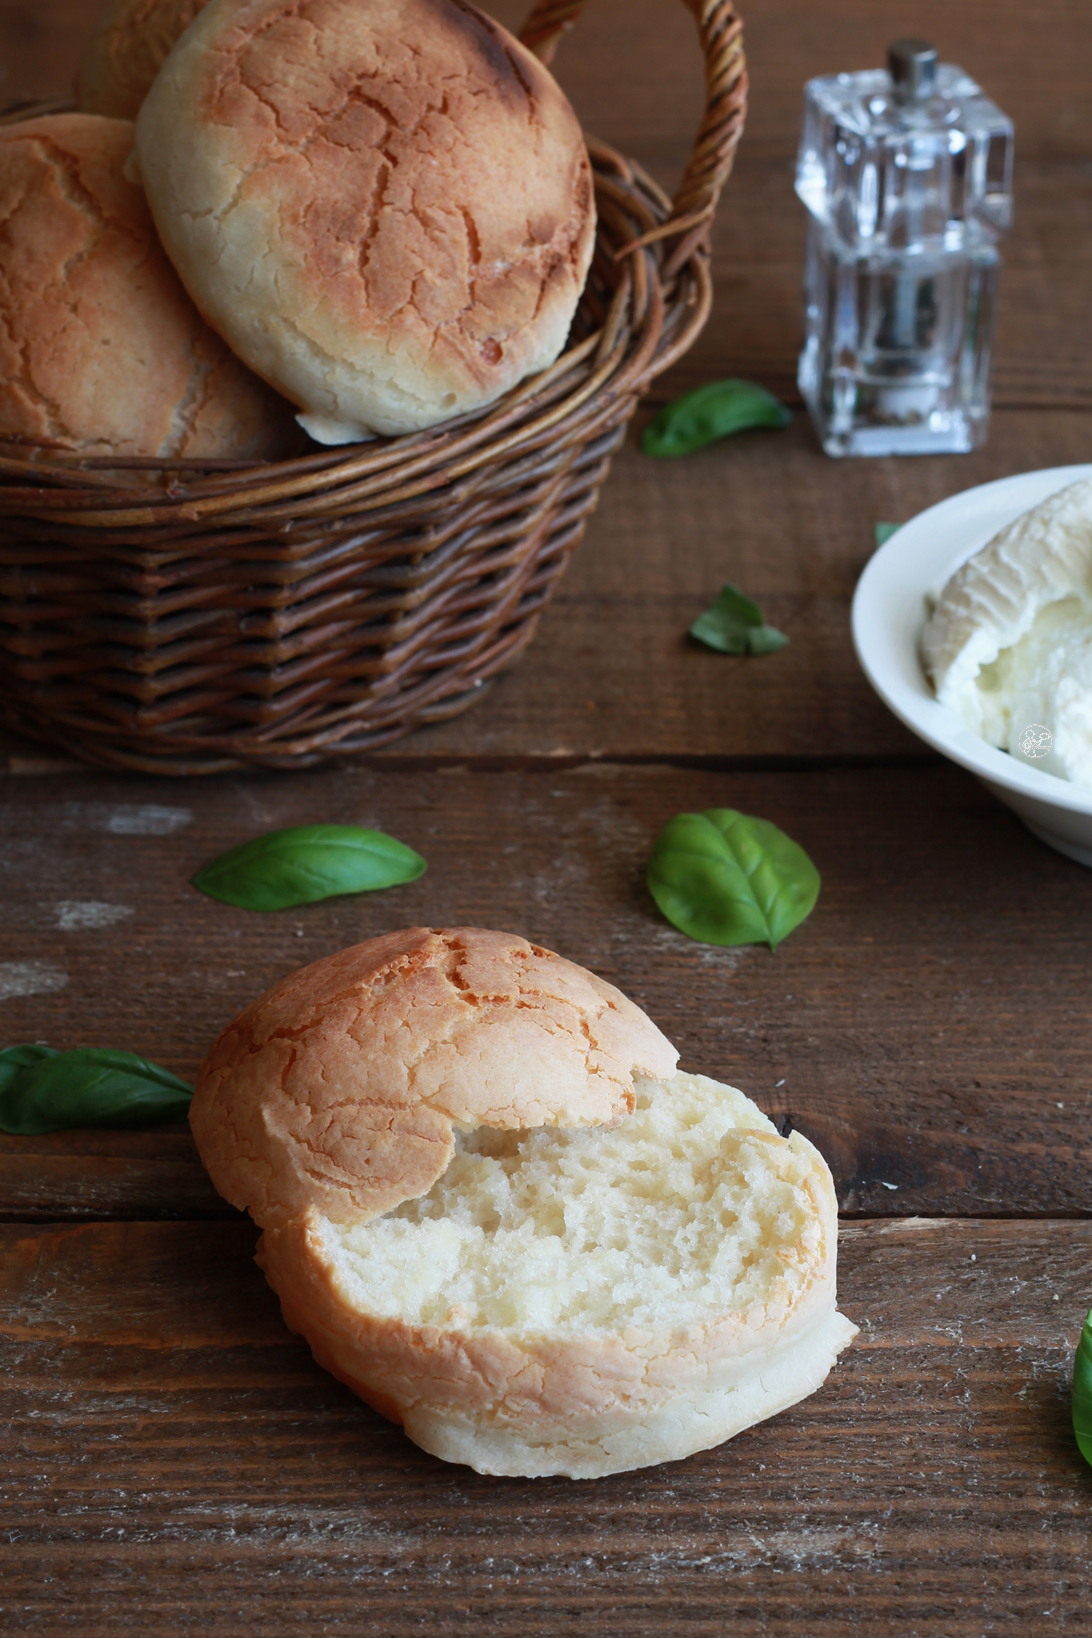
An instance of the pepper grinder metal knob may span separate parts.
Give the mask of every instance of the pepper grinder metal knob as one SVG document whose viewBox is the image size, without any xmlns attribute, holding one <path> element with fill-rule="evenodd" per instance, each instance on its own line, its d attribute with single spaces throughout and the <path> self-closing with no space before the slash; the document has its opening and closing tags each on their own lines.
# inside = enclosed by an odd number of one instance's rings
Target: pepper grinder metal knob
<svg viewBox="0 0 1092 1638">
<path fill-rule="evenodd" d="M 896 40 L 888 47 L 888 67 L 891 78 L 894 97 L 901 104 L 927 100 L 935 91 L 938 58 L 936 49 L 926 41 L 912 38 Z"/>
</svg>

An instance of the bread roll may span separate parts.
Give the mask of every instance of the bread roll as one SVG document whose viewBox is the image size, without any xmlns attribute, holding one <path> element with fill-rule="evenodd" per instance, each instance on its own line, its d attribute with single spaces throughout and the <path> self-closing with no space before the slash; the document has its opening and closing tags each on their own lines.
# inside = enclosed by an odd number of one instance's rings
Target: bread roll
<svg viewBox="0 0 1092 1638">
<path fill-rule="evenodd" d="M 162 240 L 199 308 L 244 360 L 302 409 L 301 420 L 313 437 L 332 443 L 412 432 L 490 403 L 529 374 L 554 362 L 564 344 L 592 254 L 594 230 L 593 188 L 587 153 L 573 111 L 547 70 L 506 32 L 463 0 L 211 0 L 169 56 L 138 116 L 140 167 Z"/>
<path fill-rule="evenodd" d="M 573 964 L 514 935 L 477 929 L 414 928 L 366 942 L 295 972 L 246 1009 L 220 1037 L 200 1073 L 189 1117 L 199 1149 L 217 1189 L 264 1226 L 281 1224 L 314 1205 L 335 1221 L 365 1221 L 428 1189 L 452 1159 L 454 1124 L 471 1129 L 482 1123 L 501 1129 L 610 1121 L 633 1107 L 633 1070 L 670 1074 L 678 1053 L 637 1007 L 613 987 Z"/>
<path fill-rule="evenodd" d="M 158 242 L 141 189 L 123 174 L 135 134 L 131 123 L 82 114 L 46 116 L 0 129 L 0 208 L 5 226 L 0 239 L 0 438 L 94 455 L 214 457 L 256 457 L 281 454 L 296 436 L 287 406 L 239 362 L 193 307 Z"/>
<path fill-rule="evenodd" d="M 115 0 L 101 18 L 79 64 L 76 85 L 77 105 L 81 111 L 117 118 L 134 119 L 158 71 L 173 46 L 207 0 Z"/>
<path fill-rule="evenodd" d="M 675 1052 L 638 1008 L 592 974 L 511 936 L 470 929 L 416 930 L 369 942 L 291 976 L 226 1031 L 199 1077 L 191 1118 L 199 1149 L 218 1186 L 265 1225 L 257 1256 L 291 1326 L 308 1340 L 317 1360 L 432 1454 L 494 1474 L 592 1477 L 681 1457 L 716 1444 L 815 1391 L 856 1330 L 835 1308 L 837 1207 L 828 1167 L 800 1134 L 784 1139 L 758 1108 L 733 1087 L 674 1071 Z M 436 1156 L 420 1166 L 419 1148 L 431 1138 Z"/>
<path fill-rule="evenodd" d="M 367 1225 L 335 1223 L 315 1210 L 262 1236 L 258 1257 L 291 1329 L 303 1333 L 319 1362 L 434 1455 L 492 1474 L 586 1478 L 680 1458 L 715 1445 L 817 1390 L 856 1328 L 835 1309 L 836 1204 L 828 1170 L 818 1152 L 798 1133 L 784 1141 L 755 1105 L 733 1089 L 698 1076 L 678 1074 L 658 1082 L 638 1077 L 636 1111 L 613 1127 L 499 1134 L 485 1129 L 461 1138 L 447 1172 L 428 1194 Z"/>
</svg>

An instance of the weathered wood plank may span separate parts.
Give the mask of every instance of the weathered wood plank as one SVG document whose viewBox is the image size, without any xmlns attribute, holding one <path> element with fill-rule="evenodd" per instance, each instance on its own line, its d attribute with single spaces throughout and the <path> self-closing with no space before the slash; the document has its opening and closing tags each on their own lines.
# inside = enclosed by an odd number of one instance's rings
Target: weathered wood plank
<svg viewBox="0 0 1092 1638">
<path fill-rule="evenodd" d="M 237 1213 L 215 1191 L 197 1155 L 187 1125 L 173 1126 L 152 1132 L 121 1133 L 101 1131 L 64 1132 L 29 1138 L 0 1136 L 0 1219 L 31 1220 L 46 1218 L 233 1218 Z"/>
<path fill-rule="evenodd" d="M 255 1232 L 246 1225 L 104 1225 L 59 1229 L 0 1228 L 5 1472 L 3 1602 L 22 1633 L 172 1632 L 309 1631 L 456 1634 L 471 1616 L 493 1633 L 554 1635 L 583 1626 L 602 1634 L 838 1634 L 865 1629 L 881 1638 L 977 1638 L 988 1630 L 1027 1637 L 1082 1630 L 1089 1566 L 1087 1519 L 1092 1483 L 1067 1426 L 1072 1350 L 1092 1279 L 1092 1224 L 969 1222 L 851 1225 L 842 1232 L 841 1303 L 863 1332 L 817 1396 L 780 1417 L 690 1461 L 596 1482 L 492 1480 L 434 1462 L 323 1374 L 282 1327 L 274 1298 L 249 1260 Z"/>
<path fill-rule="evenodd" d="M 1048 0 L 1032 9 L 1018 0 L 964 0 L 956 7 L 943 0 L 919 0 L 913 14 L 915 31 L 936 44 L 943 60 L 959 63 L 1014 120 L 1019 152 L 1028 159 L 1092 158 L 1092 131 L 1087 112 L 1087 83 L 1092 64 L 1092 47 L 1083 0 Z M 664 151 L 694 129 L 701 96 L 701 72 L 692 19 L 683 7 L 660 0 L 590 0 L 575 31 L 558 53 L 555 67 L 585 126 L 640 157 Z M 907 13 L 895 0 L 824 0 L 821 8 L 806 0 L 739 0 L 751 87 L 744 151 L 763 157 L 793 158 L 798 140 L 803 84 L 812 76 L 883 65 L 888 43 L 906 32 Z M 485 8 L 513 27 L 529 8 L 520 0 L 490 0 Z"/>
<path fill-rule="evenodd" d="M 603 765 L 489 772 L 455 765 L 446 768 L 337 770 L 300 777 L 241 776 L 185 785 L 91 775 L 6 781 L 0 811 L 0 857 L 6 913 L 0 932 L 0 1027 L 4 1041 L 45 1039 L 58 1046 L 109 1044 L 141 1051 L 189 1078 L 220 1028 L 252 997 L 294 966 L 397 925 L 474 923 L 518 929 L 602 973 L 634 996 L 680 1046 L 683 1064 L 738 1083 L 781 1121 L 787 1116 L 828 1154 L 845 1210 L 861 1213 L 1091 1213 L 1092 1097 L 1088 1077 L 1088 973 L 1092 966 L 1092 874 L 1049 851 L 968 777 L 946 766 L 778 773 Z M 651 841 L 674 811 L 731 805 L 776 821 L 809 850 L 824 878 L 814 916 L 779 949 L 718 950 L 689 941 L 659 918 L 642 882 Z M 263 829 L 320 820 L 378 825 L 417 847 L 430 862 L 427 876 L 407 887 L 264 917 L 208 901 L 187 884 L 198 865 Z M 13 1139 L 0 1143 L 0 1213 L 186 1215 L 218 1210 L 182 1132 Z"/>
<path fill-rule="evenodd" d="M 1092 70 L 1092 49 L 1083 0 L 1047 0 L 1031 9 L 1020 0 L 963 0 L 957 8 L 944 0 L 919 0 L 914 12 L 915 28 L 974 76 L 1015 120 L 1021 152 L 1030 158 L 1092 157 L 1092 132 L 1087 116 L 1087 87 Z M 575 32 L 563 46 L 556 65 L 563 84 L 588 127 L 643 158 L 677 145 L 696 127 L 701 95 L 701 68 L 692 18 L 682 6 L 659 0 L 590 0 Z M 889 40 L 906 30 L 906 12 L 897 0 L 825 0 L 820 12 L 807 0 L 765 0 L 741 6 L 752 87 L 746 146 L 757 153 L 790 157 L 796 147 L 802 83 L 814 75 L 881 64 Z M 103 7 L 83 0 L 8 0 L 0 10 L 0 99 L 60 94 L 71 86 L 79 56 Z M 515 29 L 530 10 L 530 0 L 486 0 L 485 9 Z"/>
<path fill-rule="evenodd" d="M 748 433 L 680 461 L 654 461 L 639 454 L 632 434 L 604 487 L 598 509 L 528 652 L 483 700 L 458 719 L 413 734 L 381 754 L 388 761 L 444 752 L 460 756 L 540 754 L 614 757 L 697 756 L 724 758 L 926 756 L 925 748 L 877 700 L 859 669 L 849 637 L 849 608 L 857 579 L 873 550 L 876 521 L 905 521 L 926 507 L 966 488 L 1024 470 L 1092 459 L 1092 418 L 1081 413 L 997 413 L 988 448 L 969 456 L 832 462 L 821 454 L 802 413 L 785 433 Z M 726 581 L 734 581 L 761 602 L 768 619 L 789 635 L 789 647 L 759 662 L 715 656 L 687 639 L 687 627 Z"/>
</svg>

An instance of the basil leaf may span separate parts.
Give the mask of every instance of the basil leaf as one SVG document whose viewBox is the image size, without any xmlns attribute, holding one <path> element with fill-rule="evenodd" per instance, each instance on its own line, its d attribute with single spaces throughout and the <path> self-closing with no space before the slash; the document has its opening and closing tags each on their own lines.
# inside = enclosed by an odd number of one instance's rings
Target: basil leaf
<svg viewBox="0 0 1092 1638">
<path fill-rule="evenodd" d="M 733 585 L 726 584 L 713 604 L 689 626 L 690 635 L 706 646 L 723 653 L 760 655 L 774 652 L 786 645 L 789 640 L 775 628 L 765 625 L 760 607 Z"/>
<path fill-rule="evenodd" d="M 812 911 L 820 888 L 820 876 L 804 851 L 772 823 L 728 809 L 709 809 L 700 814 L 682 813 L 670 821 L 655 842 L 647 870 L 648 887 L 659 909 L 672 924 L 697 941 L 724 946 L 766 942 L 773 950 Z"/>
<path fill-rule="evenodd" d="M 901 525 L 888 522 L 878 522 L 874 526 L 876 548 L 880 547 L 898 531 Z"/>
<path fill-rule="evenodd" d="M 1092 1465 L 1092 1312 L 1090 1312 L 1083 1327 L 1074 1362 L 1072 1409 L 1074 1431 L 1078 1447 L 1086 1462 Z"/>
<path fill-rule="evenodd" d="M 748 636 L 748 652 L 752 655 L 760 655 L 775 652 L 787 645 L 789 639 L 776 628 L 764 625 L 751 631 Z"/>
<path fill-rule="evenodd" d="M 706 384 L 681 396 L 662 408 L 645 429 L 641 441 L 642 453 L 660 458 L 680 456 L 700 449 L 714 441 L 752 427 L 785 427 L 792 421 L 791 413 L 780 400 L 760 386 L 743 380 L 731 379 Z"/>
<path fill-rule="evenodd" d="M 426 861 L 409 847 L 379 831 L 350 826 L 314 825 L 274 831 L 233 849 L 202 869 L 193 879 L 193 885 L 218 900 L 246 909 L 273 911 L 340 895 L 381 889 L 413 881 L 426 871 Z"/>
<path fill-rule="evenodd" d="M 44 1059 L 56 1056 L 55 1050 L 43 1045 L 27 1043 L 10 1047 L 0 1051 L 0 1099 L 16 1077 L 28 1066 L 38 1063 Z"/>
<path fill-rule="evenodd" d="M 47 1048 L 26 1045 L 7 1048 L 0 1055 L 0 1129 L 10 1134 L 33 1135 L 73 1127 L 101 1126 L 114 1127 L 140 1126 L 185 1118 L 194 1089 L 156 1064 L 128 1052 L 105 1049 L 78 1049 L 59 1053 Z"/>
</svg>

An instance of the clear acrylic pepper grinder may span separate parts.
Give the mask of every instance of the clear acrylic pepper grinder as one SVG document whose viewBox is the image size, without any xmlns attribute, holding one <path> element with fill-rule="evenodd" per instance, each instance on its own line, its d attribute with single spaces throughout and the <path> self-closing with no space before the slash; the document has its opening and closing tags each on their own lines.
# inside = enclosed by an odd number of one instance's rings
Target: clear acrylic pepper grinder
<svg viewBox="0 0 1092 1638">
<path fill-rule="evenodd" d="M 937 63 L 937 52 L 923 40 L 901 40 L 890 46 L 888 69 L 822 77 L 808 82 L 795 188 L 810 213 L 805 285 L 806 341 L 799 365 L 798 383 L 825 451 L 831 455 L 919 454 L 970 450 L 985 441 L 989 411 L 989 377 L 999 265 L 998 238 L 1011 225 L 1013 124 L 958 66 Z"/>
</svg>

